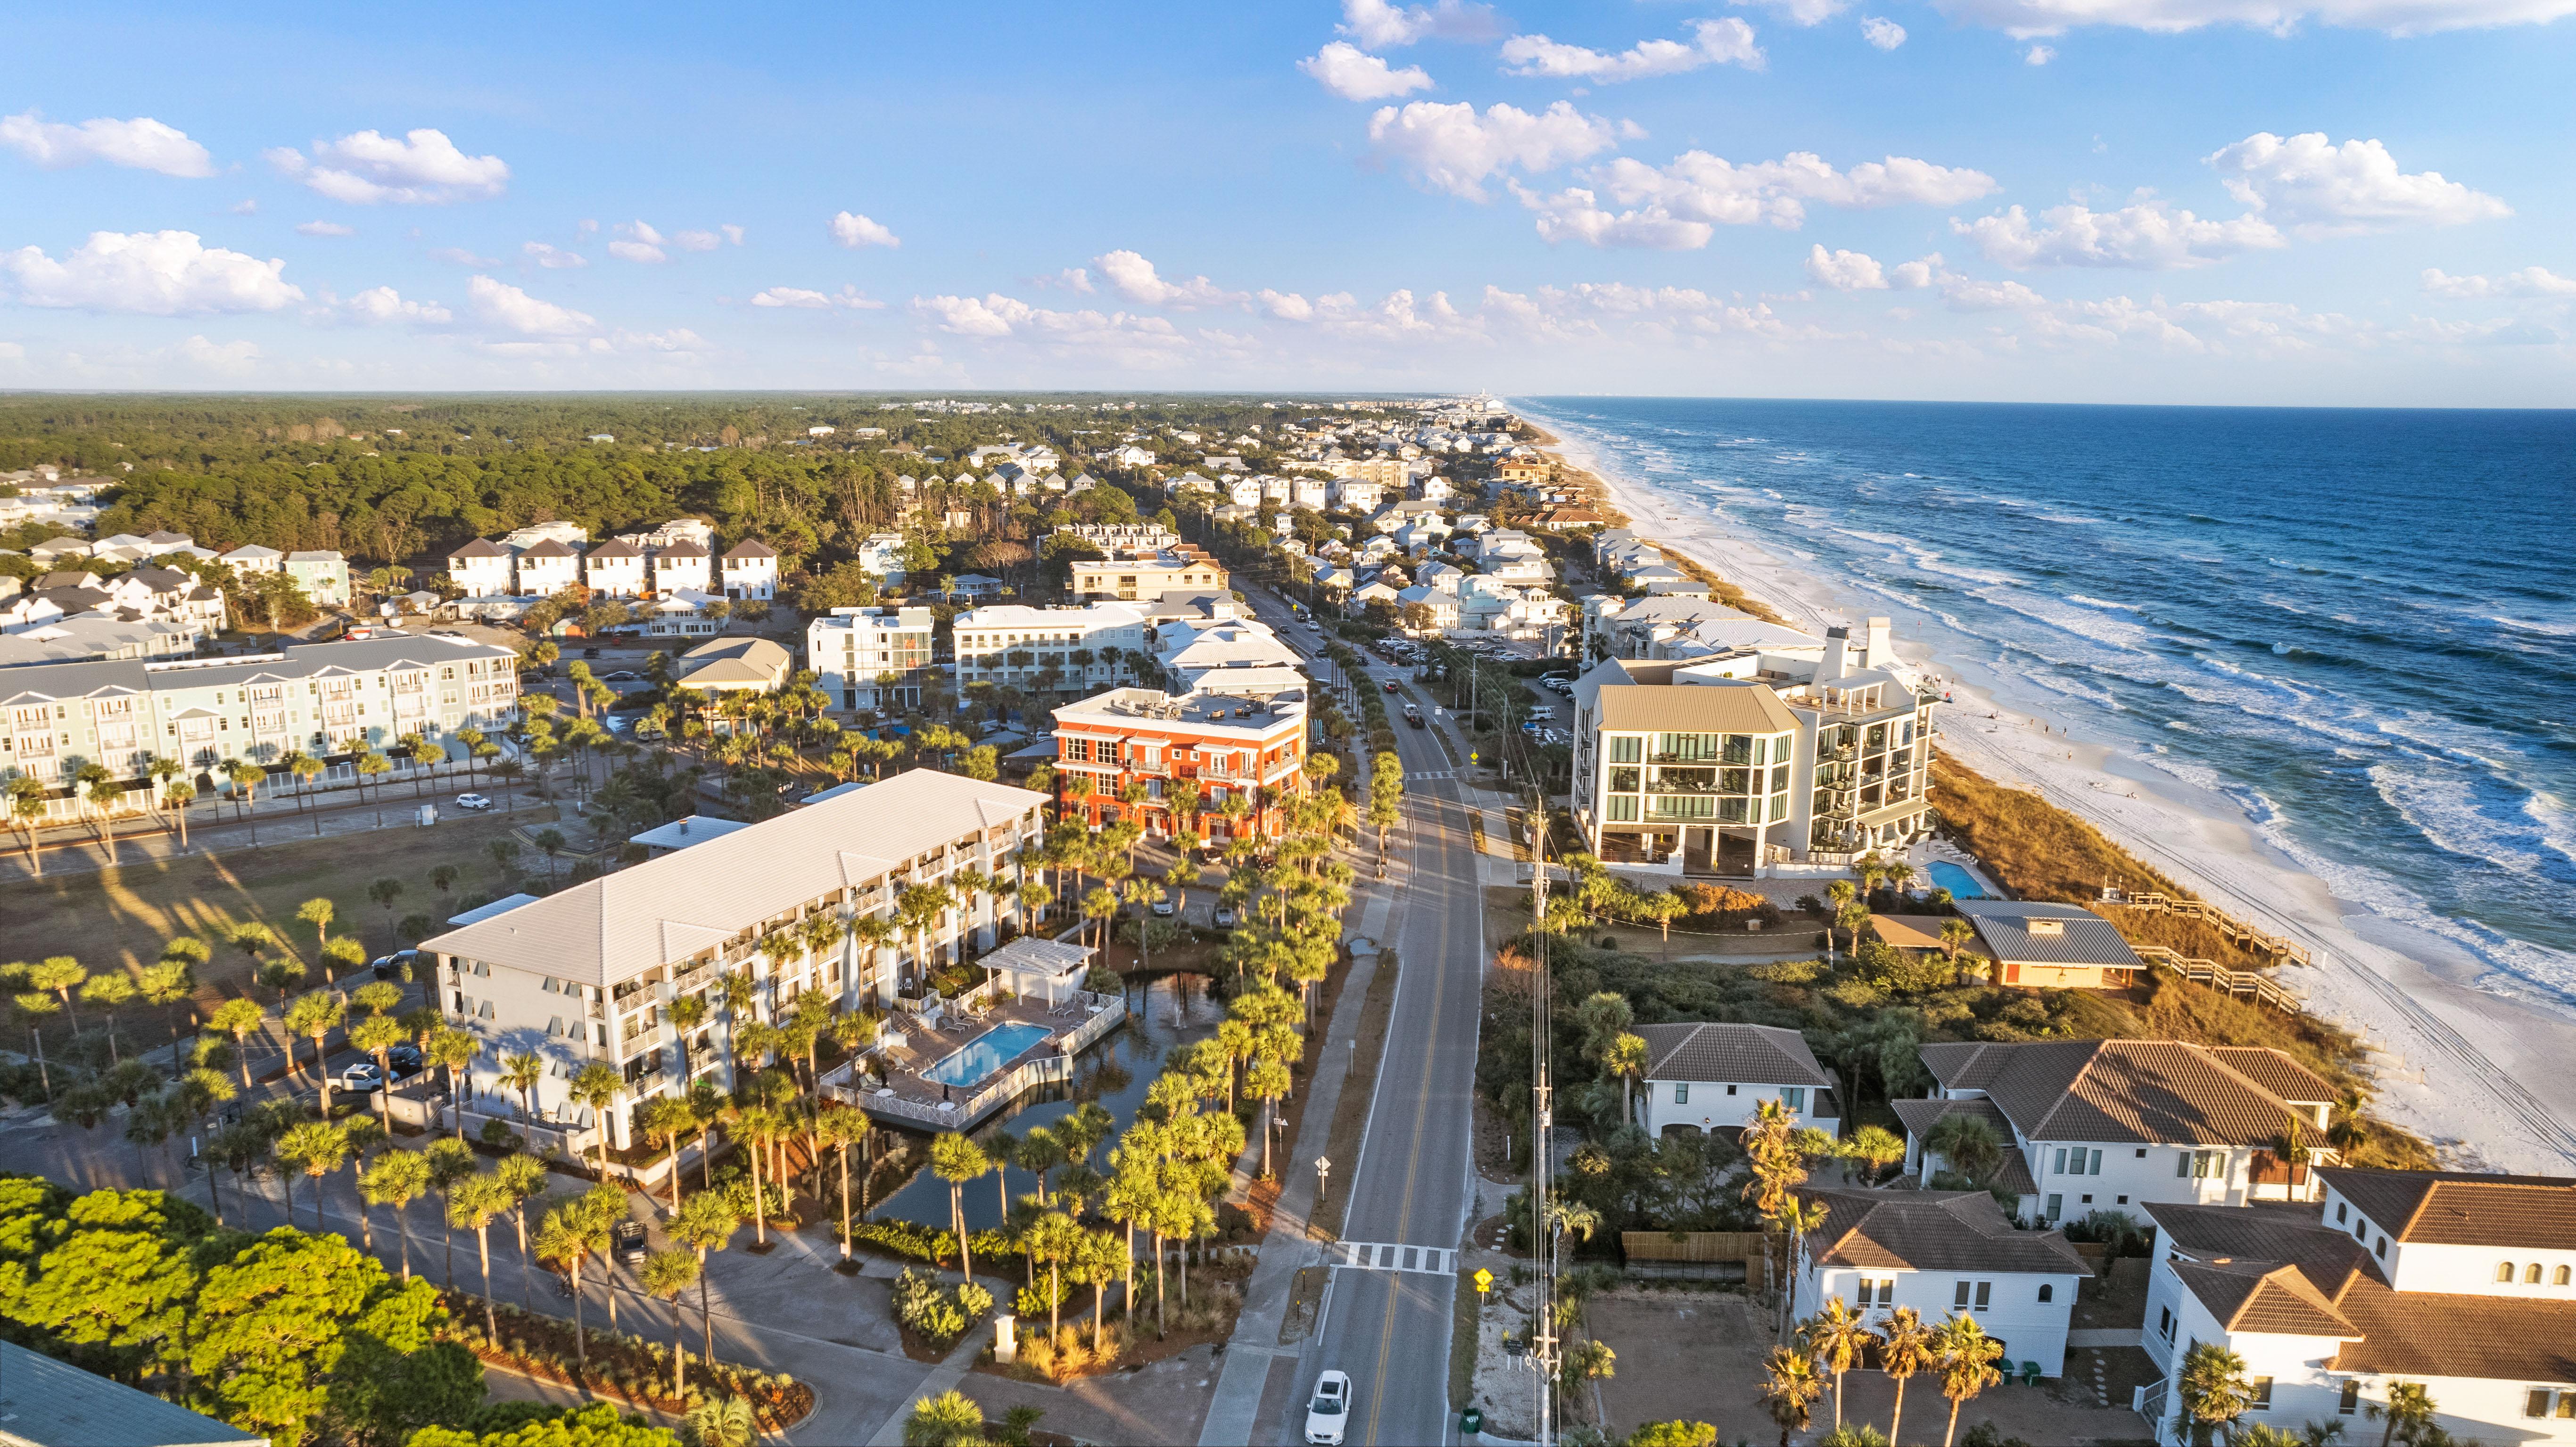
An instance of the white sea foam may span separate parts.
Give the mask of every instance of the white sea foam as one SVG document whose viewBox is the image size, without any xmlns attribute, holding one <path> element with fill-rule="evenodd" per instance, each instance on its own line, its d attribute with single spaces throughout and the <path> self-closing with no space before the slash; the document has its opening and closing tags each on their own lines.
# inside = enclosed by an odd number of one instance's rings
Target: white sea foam
<svg viewBox="0 0 2576 1447">
<path fill-rule="evenodd" d="M 2080 593 L 2064 595 L 2065 601 L 2082 606 L 2106 610 L 2137 612 L 2142 610 L 2143 605 L 2119 602 L 2091 597 Z"/>
<path fill-rule="evenodd" d="M 2512 618 L 2499 615 L 2491 615 L 2488 620 L 2513 630 L 2552 637 L 2576 637 L 2576 624 L 2553 624 Z"/>
</svg>

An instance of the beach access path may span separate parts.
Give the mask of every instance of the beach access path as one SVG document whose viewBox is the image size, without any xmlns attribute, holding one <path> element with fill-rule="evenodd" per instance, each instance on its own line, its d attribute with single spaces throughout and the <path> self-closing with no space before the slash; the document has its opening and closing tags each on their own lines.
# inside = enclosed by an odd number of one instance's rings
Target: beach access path
<svg viewBox="0 0 2576 1447">
<path fill-rule="evenodd" d="M 1998 783 L 2037 792 L 2185 886 L 2247 922 L 2307 945 L 2315 964 L 2281 969 L 2280 981 L 2306 997 L 2311 1011 L 2356 1033 L 2369 1050 L 2379 1090 L 2373 1111 L 2430 1141 L 2457 1168 L 2559 1174 L 2576 1173 L 2576 1074 L 2562 1063 L 2576 1057 L 2576 1008 L 2528 994 L 2505 994 L 2486 966 L 2449 942 L 2344 900 L 2265 841 L 2235 806 L 2117 749 L 2068 736 L 2063 721 L 1996 703 L 1972 666 L 1928 656 L 1899 639 L 1900 657 L 1954 694 L 1939 716 L 1939 749 Z M 1794 625 L 1818 632 L 1888 609 L 1722 528 L 1705 510 L 1656 495 L 1560 441 L 1570 464 L 1592 473 L 1642 538 L 1690 558 L 1775 608 Z"/>
</svg>

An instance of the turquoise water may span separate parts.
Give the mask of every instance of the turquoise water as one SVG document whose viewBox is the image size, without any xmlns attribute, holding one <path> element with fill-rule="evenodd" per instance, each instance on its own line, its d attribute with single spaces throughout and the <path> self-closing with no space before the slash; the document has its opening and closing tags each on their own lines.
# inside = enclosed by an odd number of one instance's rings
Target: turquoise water
<svg viewBox="0 0 2576 1447">
<path fill-rule="evenodd" d="M 1792 565 L 1831 579 L 1962 676 L 2241 808 L 2262 839 L 2363 910 L 2450 939 L 2494 967 L 2490 988 L 2576 996 L 2576 672 L 2576 570 L 2557 538 L 2576 498 L 2576 411 L 2521 412 L 1981 405 L 1566 398 L 1529 409 L 1582 453 Z"/>
<path fill-rule="evenodd" d="M 1949 890 L 1954 899 L 1975 899 L 1987 896 L 1973 875 L 1960 866 L 1944 861 L 1934 861 L 1925 866 L 1932 885 Z"/>
<path fill-rule="evenodd" d="M 1021 1023 L 999 1025 L 923 1071 L 923 1078 L 941 1084 L 960 1088 L 972 1086 L 990 1077 L 1031 1046 L 1046 1038 L 1052 1032 L 1045 1026 Z"/>
</svg>

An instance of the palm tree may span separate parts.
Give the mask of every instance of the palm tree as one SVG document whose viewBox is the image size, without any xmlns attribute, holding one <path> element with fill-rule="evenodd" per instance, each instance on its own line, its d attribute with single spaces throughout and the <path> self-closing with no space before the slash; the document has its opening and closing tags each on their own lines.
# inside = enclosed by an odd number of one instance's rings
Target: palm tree
<svg viewBox="0 0 2576 1447">
<path fill-rule="evenodd" d="M 182 855 L 189 851 L 187 840 L 188 806 L 196 796 L 197 791 L 193 783 L 183 778 L 171 780 L 163 789 L 162 796 L 169 806 L 178 826 Z"/>
<path fill-rule="evenodd" d="M 424 1049 L 424 1059 L 442 1068 L 450 1099 L 454 1102 L 457 1138 L 461 1142 L 464 1135 L 463 1099 L 458 1086 L 459 1073 L 468 1067 L 480 1050 L 479 1038 L 464 1029 L 439 1029 L 430 1037 Z"/>
<path fill-rule="evenodd" d="M 2003 1379 L 1992 1363 L 2003 1354 L 2003 1345 L 1985 1335 L 1979 1322 L 1972 1316 L 1952 1314 L 1933 1330 L 1934 1348 L 1939 1358 L 1943 1394 L 1952 1404 L 1943 1447 L 1950 1447 L 1955 1438 L 1957 1418 L 1963 1403 Z"/>
<path fill-rule="evenodd" d="M 1858 890 L 1852 881 L 1839 879 L 1830 882 L 1827 887 L 1827 903 L 1830 923 L 1826 933 L 1829 963 L 1832 959 L 1833 943 L 1831 924 L 1839 924 L 1844 911 L 1851 907 L 1858 897 Z"/>
<path fill-rule="evenodd" d="M 404 1041 L 408 1034 L 397 1021 L 383 1014 L 375 1014 L 361 1021 L 347 1032 L 347 1040 L 351 1047 L 371 1054 L 377 1063 L 383 1085 L 375 1092 L 377 1113 L 381 1118 L 388 1110 L 392 1079 L 390 1072 L 389 1053 L 391 1047 Z"/>
<path fill-rule="evenodd" d="M 583 1318 L 583 1268 L 593 1251 L 593 1230 L 581 1202 L 576 1199 L 548 1212 L 536 1236 L 535 1247 L 538 1257 L 564 1270 L 570 1281 L 575 1302 L 577 1361 L 586 1375 L 586 1328 Z"/>
<path fill-rule="evenodd" d="M 699 1281 L 704 1342 L 702 1360 L 713 1362 L 711 1312 L 706 1265 L 709 1251 L 724 1251 L 740 1223 L 738 1215 L 720 1193 L 704 1192 L 691 1198 L 665 1226 L 671 1237 L 694 1250 L 701 1267 Z"/>
<path fill-rule="evenodd" d="M 1895 1383 L 1895 1398 L 1888 1437 L 1891 1442 L 1900 1441 L 1903 1396 L 1910 1376 L 1937 1367 L 1939 1360 L 1935 1333 L 1923 1323 L 1915 1307 L 1901 1305 L 1891 1312 L 1880 1328 L 1880 1368 Z"/>
<path fill-rule="evenodd" d="M 284 1023 L 289 1033 L 303 1035 L 312 1040 L 314 1047 L 314 1073 L 319 1088 L 322 1117 L 327 1120 L 330 1113 L 330 1083 L 325 1064 L 325 1043 L 329 1031 L 340 1024 L 346 1013 L 346 1004 L 325 992 L 317 991 L 296 1000 L 286 1013 Z"/>
<path fill-rule="evenodd" d="M 496 1344 L 500 1342 L 491 1294 L 488 1228 L 492 1220 L 509 1209 L 517 1195 L 495 1172 L 479 1172 L 456 1184 L 447 1198 L 447 1224 L 451 1227 L 466 1227 L 474 1230 L 477 1240 L 488 1341 Z"/>
<path fill-rule="evenodd" d="M 1044 1263 L 1049 1271 L 1050 1340 L 1060 1328 L 1061 1276 L 1063 1266 L 1072 1260 L 1080 1249 L 1083 1232 L 1071 1216 L 1061 1212 L 1047 1212 L 1031 1223 L 1023 1237 L 1023 1247 L 1032 1265 Z"/>
<path fill-rule="evenodd" d="M 77 1011 L 71 1006 L 72 992 L 88 978 L 87 972 L 73 956 L 53 956 L 27 968 L 25 975 L 27 983 L 37 991 L 51 990 L 58 996 L 74 1031 L 78 1032 Z"/>
<path fill-rule="evenodd" d="M 497 1083 L 521 1093 L 524 1117 L 532 1122 L 538 1119 L 532 1093 L 544 1076 L 546 1067 L 545 1059 L 537 1053 L 521 1051 L 504 1055 L 496 1076 Z"/>
<path fill-rule="evenodd" d="M 677 1156 L 678 1146 L 683 1138 L 696 1129 L 695 1113 L 686 1100 L 670 1096 L 658 1096 L 645 1104 L 637 1115 L 635 1126 L 648 1144 L 667 1149 L 671 1181 L 671 1208 L 675 1213 L 681 1205 L 681 1174 Z"/>
<path fill-rule="evenodd" d="M 594 1118 L 593 1128 L 598 1142 L 600 1179 L 605 1182 L 608 1177 L 607 1153 L 610 1137 L 610 1109 L 624 1089 L 624 1078 L 617 1068 L 602 1062 L 592 1062 L 575 1075 L 569 1084 L 567 1093 L 574 1102 L 590 1109 Z"/>
<path fill-rule="evenodd" d="M 322 1179 L 346 1160 L 350 1149 L 347 1137 L 340 1129 L 322 1121 L 306 1121 L 291 1128 L 280 1137 L 274 1153 L 281 1163 L 299 1167 L 313 1182 L 315 1229 L 317 1234 L 323 1230 L 322 1205 Z M 292 1214 L 290 1190 L 288 1213 L 291 1222 Z"/>
<path fill-rule="evenodd" d="M 431 1143 L 424 1152 L 430 1189 L 440 1197 L 443 1204 L 449 1200 L 457 1185 L 474 1174 L 477 1159 L 472 1147 L 460 1138 L 441 1138 Z M 453 1232 L 443 1232 L 445 1289 L 453 1292 Z"/>
<path fill-rule="evenodd" d="M 509 1193 L 509 1208 L 512 1215 L 521 1266 L 523 1310 L 533 1311 L 529 1266 L 528 1211 L 532 1203 L 543 1202 L 550 1180 L 550 1173 L 541 1159 L 524 1153 L 512 1153 L 498 1163 L 494 1174 Z"/>
<path fill-rule="evenodd" d="M 903 1428 L 904 1447 L 959 1447 L 986 1440 L 983 1433 L 985 1423 L 981 1407 L 953 1388 L 936 1397 L 923 1397 L 917 1401 Z"/>
<path fill-rule="evenodd" d="M 1775 1345 L 1767 1355 L 1760 1395 L 1773 1422 L 1781 1428 L 1780 1447 L 1787 1447 L 1792 1433 L 1804 1431 L 1810 1423 L 1813 1405 L 1823 1393 L 1823 1385 L 1817 1376 L 1814 1358 L 1802 1349 Z"/>
<path fill-rule="evenodd" d="M 11 825 L 22 832 L 32 877 L 42 878 L 42 869 L 36 829 L 49 808 L 50 794 L 42 782 L 24 773 L 7 780 L 6 791 L 11 805 Z"/>
<path fill-rule="evenodd" d="M 2386 1403 L 2365 1403 L 2366 1416 L 2372 1420 L 2382 1420 L 2386 1422 L 2380 1447 L 2387 1447 L 2401 1436 L 2410 1443 L 2434 1423 L 2436 1406 L 2425 1384 L 2405 1381 L 2390 1382 Z"/>
<path fill-rule="evenodd" d="M 237 810 L 246 808 L 252 811 L 252 840 L 254 848 L 258 847 L 255 812 L 256 792 L 266 782 L 266 772 L 260 765 L 237 759 L 225 761 L 220 771 L 225 779 L 233 785 L 236 793 Z"/>
<path fill-rule="evenodd" d="M 696 1255 L 687 1249 L 676 1248 L 654 1253 L 647 1258 L 640 1273 L 642 1289 L 649 1295 L 673 1304 L 675 1328 L 673 1359 L 673 1397 L 685 1397 L 685 1339 L 680 1330 L 681 1317 L 675 1303 L 681 1293 L 698 1281 L 702 1267 Z"/>
<path fill-rule="evenodd" d="M 953 1226 L 956 1232 L 963 1278 L 971 1282 L 971 1253 L 962 1207 L 963 1186 L 966 1182 L 980 1178 L 992 1168 L 992 1163 L 983 1150 L 961 1133 L 949 1132 L 934 1139 L 931 1158 L 933 1172 L 950 1185 Z"/>
<path fill-rule="evenodd" d="M 91 977 L 84 981 L 79 992 L 82 999 L 96 1006 L 108 1030 L 112 1061 L 118 1059 L 114 1009 L 132 1000 L 138 992 L 133 979 L 121 971 L 112 971 Z"/>
<path fill-rule="evenodd" d="M 1801 1335 L 1808 1350 L 1832 1373 L 1834 1393 L 1834 1426 L 1839 1431 L 1842 1426 L 1842 1388 L 1844 1375 L 1863 1360 L 1869 1348 L 1881 1340 L 1868 1326 L 1864 1316 L 1847 1305 L 1839 1295 L 1830 1296 L 1818 1314 L 1802 1324 Z"/>
<path fill-rule="evenodd" d="M 360 1196 L 367 1204 L 394 1208 L 402 1240 L 401 1264 L 404 1281 L 411 1279 L 409 1214 L 407 1207 L 428 1188 L 429 1166 L 419 1153 L 398 1148 L 382 1151 L 361 1175 L 359 1185 Z"/>
<path fill-rule="evenodd" d="M 839 1190 L 841 1206 L 840 1250 L 842 1259 L 847 1262 L 852 1253 L 851 1216 L 848 1164 L 850 1147 L 865 1140 L 871 1127 L 868 1117 L 861 1111 L 836 1103 L 824 1107 L 816 1118 L 814 1132 L 819 1144 L 836 1149 L 839 1162 Z"/>
<path fill-rule="evenodd" d="M 257 1002 L 244 996 L 224 1002 L 208 1018 L 209 1027 L 229 1034 L 233 1037 L 240 1067 L 243 1089 L 252 1085 L 247 1059 L 246 1041 L 249 1034 L 262 1028 L 266 1016 Z"/>
<path fill-rule="evenodd" d="M 2253 1400 L 2242 1357 L 2215 1343 L 2195 1343 L 2187 1350 L 2176 1376 L 2177 1399 L 2188 1422 L 2195 1447 L 2206 1447 L 2218 1427 L 2234 1422 Z"/>
</svg>

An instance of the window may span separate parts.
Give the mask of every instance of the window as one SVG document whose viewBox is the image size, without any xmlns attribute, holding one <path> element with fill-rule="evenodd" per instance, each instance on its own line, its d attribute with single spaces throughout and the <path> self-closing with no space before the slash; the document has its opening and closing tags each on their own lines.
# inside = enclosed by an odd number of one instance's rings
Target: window
<svg viewBox="0 0 2576 1447">
<path fill-rule="evenodd" d="M 1805 1103 L 1805 1088 L 1782 1088 L 1781 1100 L 1786 1110 L 1793 1112 L 1803 1111 Z"/>
<path fill-rule="evenodd" d="M 1642 762 L 1643 750 L 1643 738 L 1633 735 L 1612 735 L 1609 740 L 1609 758 L 1612 763 L 1633 764 Z"/>
<path fill-rule="evenodd" d="M 2552 1393 L 2548 1388 L 2532 1388 L 2527 1391 L 2524 1412 L 2525 1418 L 2541 1418 L 2547 1416 L 2551 1407 Z"/>
<path fill-rule="evenodd" d="M 2173 1313 L 2170 1308 L 2160 1308 L 2160 1316 L 2158 1330 L 2160 1337 L 2169 1343 L 2173 1341 L 2176 1321 Z M 2353 1390 L 2348 1383 L 2347 1392 Z"/>
<path fill-rule="evenodd" d="M 2062 1214 L 2063 1195 L 2059 1194 L 2049 1194 L 2046 1199 L 2045 1209 L 2043 1213 L 2044 1217 L 2050 1220 L 2058 1219 Z"/>
<path fill-rule="evenodd" d="M 2495 1278 L 2498 1283 L 2511 1284 L 2515 1278 L 2515 1264 L 2508 1261 L 2499 1264 Z"/>
<path fill-rule="evenodd" d="M 2338 1414 L 2348 1416 L 2357 1414 L 2359 1407 L 2359 1382 L 2355 1379 L 2347 1379 L 2342 1383 L 2337 1408 Z"/>
<path fill-rule="evenodd" d="M 1988 1281 L 1975 1282 L 1975 1310 L 1984 1311 L 1991 1309 L 1991 1291 L 1992 1283 Z"/>
<path fill-rule="evenodd" d="M 2571 1275 L 2576 1275 L 2568 1265 L 2561 1265 L 2555 1270 L 2553 1284 L 2562 1287 L 2569 1286 L 2571 1282 Z"/>
<path fill-rule="evenodd" d="M 2148 1153 L 2146 1148 L 2140 1147 L 2135 1150 L 2135 1155 L 2137 1159 L 2145 1159 Z"/>
<path fill-rule="evenodd" d="M 2348 1218 L 2348 1207 L 2346 1203 L 2338 1202 L 2336 1208 L 2335 1221 L 2338 1226 L 2345 1224 Z"/>
<path fill-rule="evenodd" d="M 1688 1083 L 1677 1082 L 1674 1086 L 1673 1104 L 1688 1104 Z"/>
<path fill-rule="evenodd" d="M 2377 1257 L 2384 1260 L 2387 1254 L 2387 1239 L 2384 1235 L 2379 1241 L 2374 1249 Z"/>
<path fill-rule="evenodd" d="M 1738 1092 L 1738 1085 L 1730 1083 L 1726 1087 L 1726 1095 L 1733 1098 Z M 2564 1269 L 2562 1267 L 2562 1277 L 2564 1273 Z"/>
<path fill-rule="evenodd" d="M 2536 1262 L 2528 1265 L 2525 1270 L 2524 1279 L 2524 1284 L 2533 1285 L 2539 1285 L 2542 1280 L 2542 1265 Z"/>
<path fill-rule="evenodd" d="M 1896 1282 L 1894 1278 L 1886 1278 L 1878 1283 L 1877 1305 L 1884 1307 L 1892 1305 Z"/>
<path fill-rule="evenodd" d="M 2053 1299 L 2053 1284 L 2042 1283 L 2038 1288 L 2037 1300 L 2042 1303 L 2050 1303 Z"/>
<path fill-rule="evenodd" d="M 2248 1410 L 2267 1411 L 2271 1405 L 2274 1379 L 2268 1376 L 2258 1376 L 2249 1378 Z"/>
<path fill-rule="evenodd" d="M 1966 1280 L 1961 1280 L 1955 1283 L 1953 1310 L 1966 1310 L 1969 1306 L 1973 1284 Z"/>
</svg>

